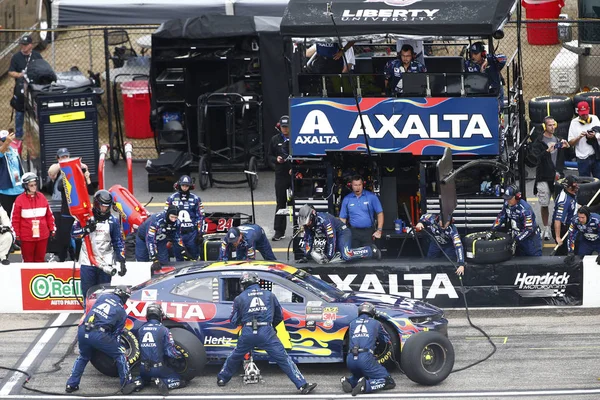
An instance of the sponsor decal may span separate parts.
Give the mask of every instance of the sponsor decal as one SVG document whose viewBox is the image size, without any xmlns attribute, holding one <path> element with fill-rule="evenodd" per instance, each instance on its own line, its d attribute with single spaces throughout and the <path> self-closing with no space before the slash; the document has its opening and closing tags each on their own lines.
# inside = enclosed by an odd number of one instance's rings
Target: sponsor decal
<svg viewBox="0 0 600 400">
<path fill-rule="evenodd" d="M 563 297 L 570 277 L 566 271 L 559 275 L 558 271 L 553 274 L 549 272 L 542 275 L 530 275 L 526 273 L 518 273 L 513 284 L 519 288 L 515 290 L 521 297 Z"/>
<path fill-rule="evenodd" d="M 441 10 L 437 9 L 365 9 L 351 10 L 345 9 L 342 14 L 341 19 L 343 21 L 380 21 L 384 22 L 409 21 L 431 21 L 435 19 L 435 15 Z"/>
<path fill-rule="evenodd" d="M 222 337 L 205 336 L 204 339 L 204 345 L 215 346 L 230 346 L 232 343 L 232 338 Z"/>
<path fill-rule="evenodd" d="M 157 298 L 157 290 L 155 289 L 146 289 L 142 290 L 141 300 L 144 301 L 155 301 Z"/>
<path fill-rule="evenodd" d="M 46 311 L 81 310 L 81 306 L 76 298 L 81 296 L 81 289 L 79 275 L 79 269 L 76 269 L 74 283 L 71 269 L 21 269 L 22 295 L 23 310 L 32 311 Z"/>
<path fill-rule="evenodd" d="M 191 303 L 169 302 L 161 302 L 160 305 L 163 311 L 168 318 L 184 322 L 198 322 L 212 320 L 216 314 L 216 308 L 215 304 L 209 303 Z M 140 319 L 144 319 L 146 315 L 146 308 L 149 303 L 143 301 L 133 300 L 128 300 L 125 308 L 127 315 Z"/>
</svg>

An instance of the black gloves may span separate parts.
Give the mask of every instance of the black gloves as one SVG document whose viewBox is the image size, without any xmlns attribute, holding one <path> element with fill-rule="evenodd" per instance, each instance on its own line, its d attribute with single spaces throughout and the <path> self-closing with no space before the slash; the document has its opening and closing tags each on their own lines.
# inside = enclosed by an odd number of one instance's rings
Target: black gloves
<svg viewBox="0 0 600 400">
<path fill-rule="evenodd" d="M 162 266 L 161 265 L 160 261 L 154 259 L 151 267 L 151 271 L 154 272 L 160 270 Z"/>
<path fill-rule="evenodd" d="M 303 257 L 296 262 L 298 263 L 308 263 L 308 261 L 309 261 L 307 257 Z"/>
<path fill-rule="evenodd" d="M 564 263 L 566 264 L 570 264 L 574 262 L 575 258 L 575 254 L 573 253 L 569 253 L 564 259 Z M 599 257 L 600 259 L 600 256 Z M 597 260 L 598 262 L 598 259 Z"/>
<path fill-rule="evenodd" d="M 93 220 L 89 220 L 85 227 L 83 228 L 84 236 L 86 236 L 95 231 L 96 229 L 96 222 Z"/>
<path fill-rule="evenodd" d="M 195 260 L 186 252 L 188 251 L 182 250 L 181 255 L 185 262 L 186 261 L 190 261 Z"/>
<path fill-rule="evenodd" d="M 1 226 L 0 229 L 0 234 L 8 233 L 11 232 L 11 228 L 8 226 Z"/>
<path fill-rule="evenodd" d="M 485 240 L 491 240 L 493 236 L 494 232 L 492 231 L 487 231 L 485 235 Z"/>
<path fill-rule="evenodd" d="M 125 261 L 121 261 L 120 263 L 120 267 L 119 272 L 118 271 L 119 276 L 123 276 L 127 273 L 126 264 L 125 266 Z"/>
</svg>

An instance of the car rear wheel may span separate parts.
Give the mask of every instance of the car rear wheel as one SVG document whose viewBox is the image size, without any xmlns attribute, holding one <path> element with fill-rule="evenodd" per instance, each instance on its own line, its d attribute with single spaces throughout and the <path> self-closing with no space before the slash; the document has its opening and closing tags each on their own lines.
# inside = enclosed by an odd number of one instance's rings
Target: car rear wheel
<svg viewBox="0 0 600 400">
<path fill-rule="evenodd" d="M 398 333 L 394 328 L 387 323 L 380 321 L 383 327 L 386 331 L 391 339 L 391 343 L 378 343 L 378 344 L 374 351 L 374 355 L 380 364 L 389 370 L 393 370 L 397 367 L 396 363 L 400 360 L 400 341 Z"/>
<path fill-rule="evenodd" d="M 431 331 L 422 331 L 410 336 L 405 343 L 402 350 L 401 361 L 402 369 L 408 378 L 417 383 L 424 385 L 435 385 L 446 379 L 451 372 L 454 364 L 455 356 L 454 350 L 452 345 L 448 338 L 439 332 Z"/>
<path fill-rule="evenodd" d="M 172 328 L 171 333 L 177 349 L 186 356 L 180 359 L 167 358 L 167 363 L 173 370 L 181 375 L 183 379 L 188 381 L 201 374 L 207 363 L 207 357 L 205 349 L 202 343 L 194 334 L 183 328 Z"/>
<path fill-rule="evenodd" d="M 121 334 L 119 339 L 121 346 L 125 348 L 125 353 L 130 369 L 134 367 L 140 360 L 140 354 L 139 343 L 135 335 L 130 330 L 124 330 Z M 93 354 L 91 360 L 92 365 L 100 372 L 105 375 L 113 377 L 119 377 L 115 361 L 105 353 L 96 350 Z"/>
</svg>

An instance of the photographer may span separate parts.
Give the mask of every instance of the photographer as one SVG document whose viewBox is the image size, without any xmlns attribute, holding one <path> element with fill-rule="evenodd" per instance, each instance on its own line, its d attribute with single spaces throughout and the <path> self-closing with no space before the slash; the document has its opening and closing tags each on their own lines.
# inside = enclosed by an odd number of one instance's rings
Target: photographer
<svg viewBox="0 0 600 400">
<path fill-rule="evenodd" d="M 549 206 L 554 188 L 554 182 L 563 175 L 565 155 L 564 149 L 569 148 L 568 141 L 559 139 L 554 135 L 557 125 L 553 117 L 548 116 L 544 118 L 544 130 L 543 135 L 538 136 L 532 145 L 531 152 L 537 161 L 536 172 L 536 178 L 534 186 L 534 195 L 537 195 L 541 210 L 542 224 L 542 235 L 546 241 L 551 239 L 552 233 L 549 224 Z"/>
<path fill-rule="evenodd" d="M 579 176 L 593 176 L 600 179 L 600 163 L 597 159 L 600 154 L 597 154 L 598 148 L 598 144 L 596 134 L 593 130 L 594 127 L 600 126 L 600 121 L 597 116 L 589 114 L 589 104 L 585 101 L 580 101 L 577 105 L 578 118 L 573 119 L 570 124 L 568 139 L 569 145 L 575 147 Z"/>
</svg>

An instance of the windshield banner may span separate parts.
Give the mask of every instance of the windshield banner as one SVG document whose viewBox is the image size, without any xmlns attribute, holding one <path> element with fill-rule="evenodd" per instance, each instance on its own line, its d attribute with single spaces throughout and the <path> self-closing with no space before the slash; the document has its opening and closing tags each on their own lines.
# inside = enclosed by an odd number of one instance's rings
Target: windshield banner
<svg viewBox="0 0 600 400">
<path fill-rule="evenodd" d="M 366 152 L 364 133 L 366 131 L 371 152 L 385 152 L 410 153 L 414 155 L 442 155 L 445 148 L 451 148 L 454 155 L 497 155 L 499 151 L 497 99 L 493 97 L 479 97 L 477 98 L 363 98 L 359 100 L 362 117 L 362 125 L 354 98 L 290 98 L 291 136 L 291 151 L 293 156 L 302 156 L 325 155 L 325 151 L 353 151 Z"/>
</svg>

